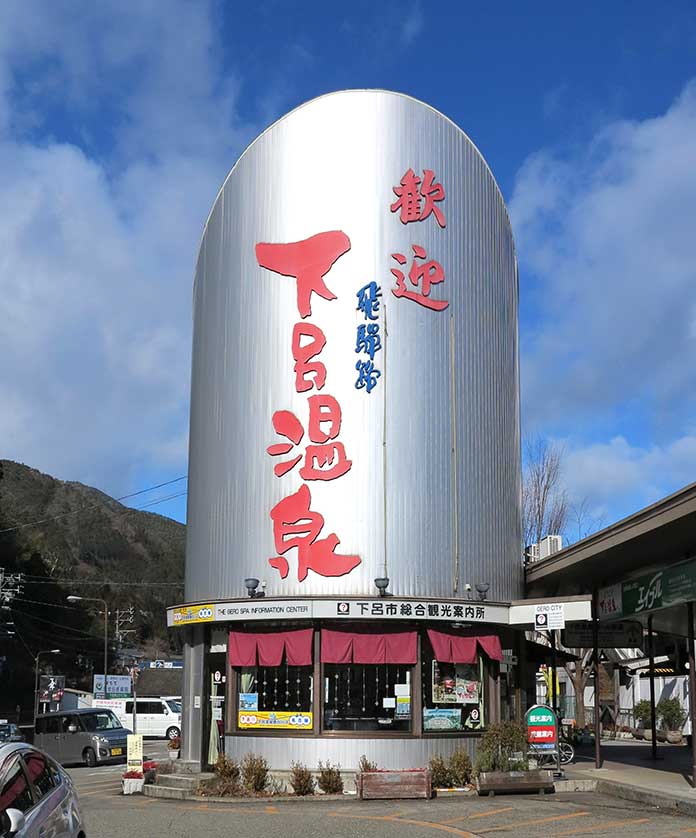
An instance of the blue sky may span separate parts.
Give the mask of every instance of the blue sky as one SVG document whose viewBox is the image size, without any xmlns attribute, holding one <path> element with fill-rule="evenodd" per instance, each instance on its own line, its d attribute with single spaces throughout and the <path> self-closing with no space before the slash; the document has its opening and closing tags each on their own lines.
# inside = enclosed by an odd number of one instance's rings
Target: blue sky
<svg viewBox="0 0 696 838">
<path fill-rule="evenodd" d="M 192 272 L 201 229 L 221 181 L 247 143 L 268 124 L 306 99 L 340 88 L 375 87 L 404 91 L 431 104 L 460 124 L 490 163 L 510 208 L 520 261 L 523 430 L 556 440 L 565 450 L 565 481 L 575 504 L 587 499 L 588 523 L 608 523 L 696 479 L 696 281 L 693 249 L 696 200 L 696 12 L 693 3 L 586 3 L 569 13 L 552 4 L 440 2 L 326 3 L 124 2 L 77 3 L 4 0 L 0 16 L 0 282 L 5 315 L 0 321 L 1 456 L 22 461 L 60 477 L 91 483 L 117 496 L 186 474 Z M 182 519 L 185 497 L 150 507 Z M 183 490 L 179 483 L 137 499 L 144 504 Z"/>
</svg>

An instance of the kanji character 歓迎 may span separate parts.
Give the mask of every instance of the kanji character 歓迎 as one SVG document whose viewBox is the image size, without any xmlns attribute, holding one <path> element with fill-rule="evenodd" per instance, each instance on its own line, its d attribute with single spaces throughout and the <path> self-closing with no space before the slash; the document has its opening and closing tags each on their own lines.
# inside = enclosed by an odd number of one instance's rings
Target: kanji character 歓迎
<svg viewBox="0 0 696 838">
<path fill-rule="evenodd" d="M 407 289 L 405 274 L 397 268 L 391 268 L 391 272 L 397 280 L 397 287 L 391 289 L 394 296 L 407 298 L 435 311 L 442 311 L 448 307 L 449 302 L 430 299 L 431 285 L 442 283 L 445 278 L 444 270 L 438 262 L 432 259 L 422 263 L 417 260 L 427 260 L 427 254 L 424 248 L 417 245 L 412 245 L 414 256 L 408 277 L 413 287 L 421 287 L 421 293 Z M 395 253 L 391 256 L 398 264 L 405 265 L 407 260 L 403 254 Z"/>
<path fill-rule="evenodd" d="M 351 248 L 350 238 L 341 231 L 329 231 L 320 233 L 301 241 L 289 243 L 256 243 L 256 257 L 259 265 L 281 275 L 293 277 L 297 280 L 297 304 L 300 315 L 303 319 L 311 315 L 311 294 L 315 293 L 327 300 L 336 299 L 336 295 L 329 290 L 323 279 L 337 259 Z"/>
<path fill-rule="evenodd" d="M 362 311 L 366 319 L 376 320 L 380 305 L 381 290 L 377 283 L 372 281 L 361 288 L 356 294 L 358 298 L 358 303 L 357 310 Z"/>
<path fill-rule="evenodd" d="M 308 401 L 309 409 L 308 434 L 310 441 L 315 445 L 307 445 L 305 452 L 305 461 L 299 472 L 301 477 L 306 480 L 332 480 L 342 476 L 352 467 L 352 461 L 347 458 L 343 443 L 333 442 L 340 432 L 342 413 L 339 403 L 333 396 L 321 394 L 309 397 Z M 293 412 L 287 411 L 276 411 L 272 418 L 273 426 L 277 433 L 291 440 L 297 446 L 305 434 L 302 425 Z M 275 475 L 280 477 L 292 469 L 303 457 L 299 453 L 295 458 L 277 464 L 274 468 Z M 267 453 L 272 456 L 290 453 L 294 445 L 287 443 L 277 443 L 267 448 Z"/>
<path fill-rule="evenodd" d="M 361 389 L 365 388 L 368 395 L 377 383 L 377 379 L 381 376 L 381 372 L 375 368 L 372 360 L 367 361 L 358 361 L 356 364 L 356 369 L 359 373 L 358 378 L 355 384 L 355 389 Z"/>
<path fill-rule="evenodd" d="M 292 354 L 295 361 L 294 369 L 295 375 L 295 387 L 297 392 L 303 392 L 315 388 L 320 391 L 326 382 L 326 367 L 321 361 L 310 362 L 311 359 L 320 353 L 326 344 L 326 339 L 322 330 L 311 322 L 294 324 L 292 340 Z M 302 344 L 302 338 L 310 338 L 309 342 Z M 315 379 L 306 378 L 313 374 Z"/>
<path fill-rule="evenodd" d="M 280 556 L 269 559 L 269 564 L 280 572 L 281 578 L 286 578 L 289 571 L 289 563 L 283 555 L 293 548 L 298 549 L 298 581 L 304 581 L 310 569 L 325 577 L 344 576 L 362 562 L 359 556 L 335 554 L 335 550 L 340 542 L 335 532 L 323 539 L 317 540 L 324 524 L 324 519 L 322 515 L 310 509 L 311 499 L 310 489 L 303 484 L 297 492 L 285 498 L 272 508 L 270 515 L 273 522 L 274 540 L 275 547 Z"/>
<path fill-rule="evenodd" d="M 409 169 L 402 178 L 398 187 L 392 187 L 397 199 L 390 207 L 391 212 L 400 211 L 400 219 L 403 224 L 424 220 L 432 213 L 435 217 L 439 226 L 444 229 L 446 223 L 443 212 L 435 203 L 445 199 L 444 187 L 440 183 L 436 183 L 433 170 L 425 169 L 423 173 L 423 179 L 419 178 L 412 169 Z"/>
<path fill-rule="evenodd" d="M 357 328 L 356 343 L 355 353 L 364 352 L 373 360 L 375 353 L 381 349 L 381 341 L 379 333 L 379 324 L 372 323 L 366 324 L 359 324 Z"/>
</svg>

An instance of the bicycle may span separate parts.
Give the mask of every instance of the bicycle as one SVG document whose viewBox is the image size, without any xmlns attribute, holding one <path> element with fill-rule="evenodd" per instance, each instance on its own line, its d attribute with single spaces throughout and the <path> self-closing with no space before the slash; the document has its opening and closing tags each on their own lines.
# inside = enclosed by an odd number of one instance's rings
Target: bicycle
<svg viewBox="0 0 696 838">
<path fill-rule="evenodd" d="M 572 744 L 563 740 L 559 740 L 558 745 L 558 750 L 559 760 L 561 765 L 566 765 L 573 761 L 575 756 L 575 751 Z M 551 767 L 555 766 L 557 762 L 557 758 L 555 753 L 543 752 L 541 753 L 537 752 L 537 760 L 539 767 Z"/>
</svg>

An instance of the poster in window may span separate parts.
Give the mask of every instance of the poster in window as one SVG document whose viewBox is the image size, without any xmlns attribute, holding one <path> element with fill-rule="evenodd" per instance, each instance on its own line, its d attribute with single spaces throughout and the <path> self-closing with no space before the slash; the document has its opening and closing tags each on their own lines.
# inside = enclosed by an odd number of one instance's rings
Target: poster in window
<svg viewBox="0 0 696 838">
<path fill-rule="evenodd" d="M 433 703 L 440 704 L 478 704 L 480 696 L 480 684 L 476 665 L 470 664 L 448 664 L 432 660 L 432 695 Z"/>
<path fill-rule="evenodd" d="M 258 710 L 258 693 L 245 693 L 243 692 L 239 694 L 239 710 Z"/>
</svg>

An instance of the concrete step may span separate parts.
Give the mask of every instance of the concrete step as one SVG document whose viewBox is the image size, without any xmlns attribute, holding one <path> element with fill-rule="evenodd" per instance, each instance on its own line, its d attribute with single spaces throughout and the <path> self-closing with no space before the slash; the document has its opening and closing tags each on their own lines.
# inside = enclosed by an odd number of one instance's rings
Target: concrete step
<svg viewBox="0 0 696 838">
<path fill-rule="evenodd" d="M 163 774 L 157 773 L 155 780 L 156 784 L 159 785 L 192 790 L 196 789 L 202 781 L 212 778 L 215 775 L 209 774 L 188 775 L 170 774 Z"/>
<path fill-rule="evenodd" d="M 182 800 L 189 799 L 195 796 L 191 789 L 181 788 L 156 784 L 150 784 L 143 787 L 143 795 L 150 797 L 173 799 L 178 799 Z"/>
</svg>

